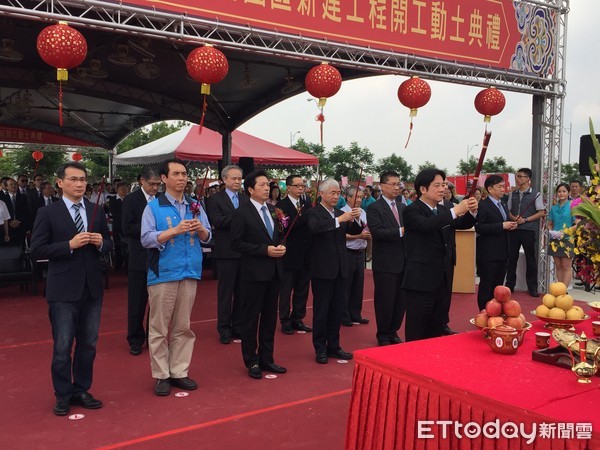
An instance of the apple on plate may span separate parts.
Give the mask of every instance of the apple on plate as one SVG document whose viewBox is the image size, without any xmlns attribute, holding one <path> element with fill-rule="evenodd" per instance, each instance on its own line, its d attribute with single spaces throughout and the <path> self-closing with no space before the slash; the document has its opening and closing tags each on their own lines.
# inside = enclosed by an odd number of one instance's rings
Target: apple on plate
<svg viewBox="0 0 600 450">
<path fill-rule="evenodd" d="M 489 317 L 487 322 L 487 326 L 491 328 L 499 326 L 504 324 L 504 319 L 500 316 L 495 316 L 493 317 Z"/>
<path fill-rule="evenodd" d="M 503 304 L 503 311 L 506 316 L 511 317 L 519 317 L 521 313 L 521 306 L 516 300 L 512 299 Z"/>
<path fill-rule="evenodd" d="M 494 297 L 498 302 L 503 303 L 507 302 L 511 297 L 511 293 L 510 288 L 507 287 L 503 285 L 499 285 L 494 288 Z"/>
<path fill-rule="evenodd" d="M 500 316 L 502 312 L 502 304 L 498 301 L 495 299 L 491 299 L 493 300 L 488 301 L 486 305 L 485 311 L 486 313 L 489 317 Z"/>
</svg>

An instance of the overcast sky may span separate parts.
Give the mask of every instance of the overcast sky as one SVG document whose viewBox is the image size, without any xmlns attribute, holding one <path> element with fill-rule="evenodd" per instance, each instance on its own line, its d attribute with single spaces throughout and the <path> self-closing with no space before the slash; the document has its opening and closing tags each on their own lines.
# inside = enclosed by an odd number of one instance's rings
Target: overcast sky
<svg viewBox="0 0 600 450">
<path fill-rule="evenodd" d="M 324 145 L 328 151 L 337 145 L 348 146 L 352 141 L 370 149 L 377 159 L 388 156 L 393 152 L 405 158 L 415 171 L 418 165 L 426 161 L 434 162 L 450 174 L 457 172 L 458 160 L 467 158 L 467 148 L 478 158 L 484 131 L 483 117 L 475 110 L 473 102 L 476 95 L 482 88 L 430 81 L 432 96 L 428 104 L 419 109 L 408 148 L 404 149 L 409 127 L 408 109 L 401 104 L 397 97 L 398 86 L 407 78 L 403 76 L 379 76 L 344 82 L 339 92 L 328 100 L 325 109 Z M 596 132 L 600 132 L 600 95 L 597 78 L 600 74 L 600 52 L 597 48 L 600 11 L 600 0 L 572 0 L 568 21 L 566 64 L 567 92 L 565 103 L 562 161 L 568 163 L 569 143 L 571 139 L 571 162 L 578 162 L 580 135 L 589 134 L 588 117 L 596 123 Z M 301 137 L 309 142 L 319 143 L 319 124 L 315 119 L 318 109 L 306 91 L 273 107 L 242 125 L 240 130 L 289 147 L 291 134 L 295 134 L 294 142 Z M 491 127 L 492 135 L 486 158 L 504 156 L 509 164 L 516 167 L 531 166 L 531 95 L 505 92 L 506 106 L 502 113 L 492 118 Z M 572 137 L 567 133 L 572 122 Z"/>
</svg>

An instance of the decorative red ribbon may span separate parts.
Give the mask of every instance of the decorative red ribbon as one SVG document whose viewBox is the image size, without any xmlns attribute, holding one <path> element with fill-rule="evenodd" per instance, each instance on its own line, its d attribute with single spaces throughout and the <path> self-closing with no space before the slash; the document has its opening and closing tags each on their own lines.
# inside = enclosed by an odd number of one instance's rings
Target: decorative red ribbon
<svg viewBox="0 0 600 450">
<path fill-rule="evenodd" d="M 103 175 L 102 181 L 99 188 L 98 193 L 92 215 L 91 222 L 88 226 L 88 232 L 92 232 L 93 230 L 93 226 L 101 195 L 102 195 L 105 183 L 105 178 Z"/>
<path fill-rule="evenodd" d="M 413 126 L 413 121 L 412 116 L 410 120 L 409 130 L 409 134 L 406 141 L 405 146 L 404 148 L 406 149 L 409 143 L 411 137 Z"/>
<path fill-rule="evenodd" d="M 207 102 L 207 96 L 208 95 L 204 94 L 203 101 L 202 112 L 201 119 L 199 125 L 198 133 L 201 134 L 202 132 L 203 126 L 208 105 Z"/>
<path fill-rule="evenodd" d="M 321 108 L 320 111 L 319 115 L 316 116 L 315 120 L 319 121 L 320 123 L 320 143 L 322 147 L 323 145 L 323 131 L 325 118 L 323 114 L 323 108 Z"/>
<path fill-rule="evenodd" d="M 480 173 L 481 172 L 486 153 L 491 136 L 491 133 L 486 130 L 484 136 L 482 147 L 477 167 L 474 174 L 472 186 L 467 195 L 467 198 L 472 196 L 477 188 L 477 184 Z"/>
</svg>

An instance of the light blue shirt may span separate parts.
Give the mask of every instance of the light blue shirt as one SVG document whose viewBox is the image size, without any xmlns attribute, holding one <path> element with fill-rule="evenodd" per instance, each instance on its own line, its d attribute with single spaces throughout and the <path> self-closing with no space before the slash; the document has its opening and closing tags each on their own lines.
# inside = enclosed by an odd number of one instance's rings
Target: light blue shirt
<svg viewBox="0 0 600 450">
<path fill-rule="evenodd" d="M 157 230 L 156 225 L 156 220 L 152 211 L 148 206 L 146 206 L 142 215 L 141 228 L 141 243 L 144 248 L 156 248 L 161 251 L 165 249 L 165 245 L 158 242 L 158 236 L 166 230 Z M 166 191 L 163 195 L 177 210 L 183 221 L 185 217 L 189 203 L 184 195 L 182 203 L 180 202 L 173 197 Z M 207 230 L 209 234 L 206 240 L 199 240 L 203 243 L 206 243 L 210 241 L 212 236 L 211 229 L 206 212 L 201 208 L 199 216 L 197 216 L 198 219 Z M 156 197 L 153 201 L 159 201 Z"/>
<path fill-rule="evenodd" d="M 87 218 L 86 207 L 83 198 L 79 201 L 80 207 L 79 211 L 81 218 L 83 222 L 85 231 L 89 230 L 88 229 L 88 223 Z M 73 208 L 74 202 L 63 196 L 63 200 L 67 207 L 68 211 L 74 222 L 75 222 L 75 208 Z"/>
</svg>

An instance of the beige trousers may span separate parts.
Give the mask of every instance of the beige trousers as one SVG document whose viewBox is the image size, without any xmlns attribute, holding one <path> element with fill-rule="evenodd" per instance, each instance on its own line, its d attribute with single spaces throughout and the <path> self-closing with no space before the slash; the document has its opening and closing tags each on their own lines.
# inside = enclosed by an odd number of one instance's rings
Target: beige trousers
<svg viewBox="0 0 600 450">
<path fill-rule="evenodd" d="M 152 376 L 158 379 L 187 377 L 194 346 L 195 336 L 190 327 L 190 317 L 196 294 L 197 280 L 191 279 L 186 279 L 179 281 L 166 282 L 148 286 L 150 315 L 149 320 L 149 333 L 148 342 L 151 364 Z"/>
</svg>

